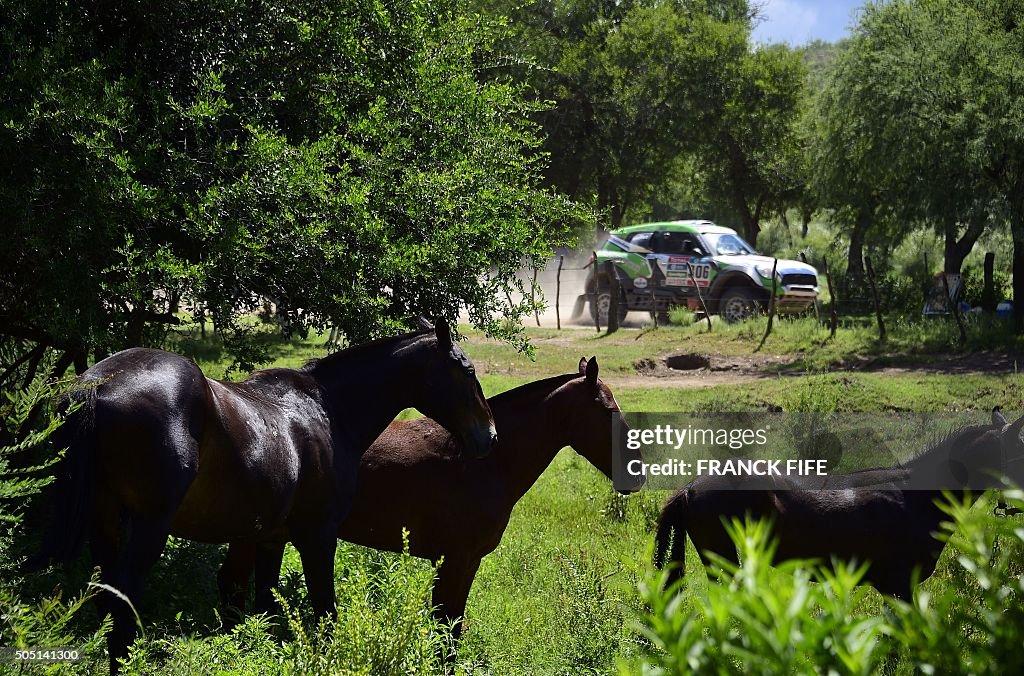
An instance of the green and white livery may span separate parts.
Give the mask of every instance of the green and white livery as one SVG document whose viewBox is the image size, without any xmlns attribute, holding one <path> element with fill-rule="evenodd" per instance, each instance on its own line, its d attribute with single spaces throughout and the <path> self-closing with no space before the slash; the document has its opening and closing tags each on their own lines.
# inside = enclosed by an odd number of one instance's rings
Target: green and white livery
<svg viewBox="0 0 1024 676">
<path fill-rule="evenodd" d="M 606 263 L 611 263 L 619 284 L 619 321 L 630 311 L 642 311 L 664 315 L 672 306 L 684 306 L 696 311 L 701 309 L 698 290 L 709 312 L 719 314 L 728 322 L 740 321 L 766 308 L 773 289 L 776 295 L 776 310 L 785 313 L 801 312 L 814 307 L 818 293 L 817 271 L 813 266 L 797 261 L 778 259 L 775 281 L 771 279 L 774 259 L 758 253 L 733 230 L 710 222 L 693 220 L 641 224 L 614 230 L 598 252 L 586 284 L 585 294 L 578 299 L 577 306 L 582 312 L 583 303 L 589 303 L 591 315 L 605 325 L 611 302 L 611 284 Z"/>
</svg>

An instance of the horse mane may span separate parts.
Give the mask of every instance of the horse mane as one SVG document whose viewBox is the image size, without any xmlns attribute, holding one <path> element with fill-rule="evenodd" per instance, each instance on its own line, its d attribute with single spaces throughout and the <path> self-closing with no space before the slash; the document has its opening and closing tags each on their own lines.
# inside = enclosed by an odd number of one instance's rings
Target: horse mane
<svg viewBox="0 0 1024 676">
<path fill-rule="evenodd" d="M 533 381 L 506 391 L 492 397 L 488 400 L 492 404 L 503 403 L 510 399 L 535 395 L 541 390 L 552 391 L 572 380 L 578 378 L 582 378 L 584 374 L 578 373 L 573 373 L 550 377 L 545 379 Z"/>
<path fill-rule="evenodd" d="M 954 442 L 959 440 L 962 436 L 974 431 L 985 431 L 991 428 L 991 426 L 983 425 L 967 425 L 960 427 L 951 429 L 924 448 L 905 460 L 899 463 L 893 468 L 907 468 L 912 463 L 924 459 L 934 453 L 937 453 L 950 447 Z"/>
<path fill-rule="evenodd" d="M 324 357 L 310 359 L 301 366 L 299 370 L 306 372 L 311 371 L 322 365 L 328 365 L 341 358 L 347 359 L 364 357 L 368 354 L 402 339 L 411 339 L 434 334 L 434 328 L 426 328 L 411 332 L 377 339 L 338 350 Z"/>
</svg>

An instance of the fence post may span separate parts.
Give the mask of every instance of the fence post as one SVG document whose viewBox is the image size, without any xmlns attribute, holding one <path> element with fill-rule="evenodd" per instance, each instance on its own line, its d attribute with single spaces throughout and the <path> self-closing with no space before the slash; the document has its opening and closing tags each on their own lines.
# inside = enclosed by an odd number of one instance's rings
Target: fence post
<svg viewBox="0 0 1024 676">
<path fill-rule="evenodd" d="M 958 302 L 952 298 L 952 297 L 946 273 L 942 272 L 942 278 L 948 306 L 949 306 L 958 327 L 960 338 L 960 346 L 966 345 L 967 339 L 966 330 L 959 312 Z"/>
<path fill-rule="evenodd" d="M 555 311 L 556 313 L 556 326 L 559 331 L 560 329 L 560 311 L 559 307 L 560 293 L 560 278 L 564 262 L 565 255 L 561 255 L 559 259 L 559 263 L 556 275 Z"/>
<path fill-rule="evenodd" d="M 994 252 L 986 252 L 984 260 L 984 284 L 982 298 L 982 307 L 984 311 L 991 313 L 995 312 L 997 301 L 994 285 Z"/>
<path fill-rule="evenodd" d="M 838 298 L 835 291 L 833 282 L 828 263 L 827 258 L 823 258 L 824 271 L 830 295 L 830 339 L 835 339 L 838 325 Z"/>
<path fill-rule="evenodd" d="M 816 300 L 814 307 L 816 322 L 820 322 L 820 315 L 817 301 Z M 809 264 L 807 257 L 804 251 L 800 251 L 799 255 L 801 259 L 805 264 Z"/>
<path fill-rule="evenodd" d="M 600 316 L 598 304 L 598 284 L 596 283 L 597 277 L 597 258 L 596 251 L 593 251 L 591 260 L 595 268 L 595 283 L 593 286 L 591 301 L 591 306 L 593 310 L 594 320 L 596 330 L 599 334 L 601 330 L 600 321 Z"/>
<path fill-rule="evenodd" d="M 537 267 L 534 266 L 531 290 L 531 302 L 534 306 L 534 312 L 536 325 L 539 327 L 541 326 L 539 315 L 539 309 L 536 305 L 536 299 L 537 277 L 538 272 Z"/>
<path fill-rule="evenodd" d="M 766 340 L 770 334 L 773 326 L 773 322 L 776 296 L 777 292 L 776 283 L 777 265 L 778 259 L 774 257 L 771 278 L 771 289 L 768 312 L 768 320 L 765 332 L 755 352 L 759 351 L 764 345 Z"/>
<path fill-rule="evenodd" d="M 618 277 L 614 264 L 610 261 L 605 261 L 605 270 L 609 280 L 609 286 L 610 298 L 607 323 L 607 334 L 611 334 L 618 330 L 619 326 L 618 320 L 619 302 L 619 295 L 620 291 Z"/>
<path fill-rule="evenodd" d="M 711 332 L 712 328 L 711 318 L 699 287 L 699 284 L 695 278 L 693 268 L 688 259 L 687 261 L 688 273 L 691 281 L 692 281 L 701 306 L 704 312 L 708 326 L 708 331 Z"/>
<path fill-rule="evenodd" d="M 865 265 L 877 321 L 879 330 L 879 342 L 886 342 L 886 332 L 884 322 L 881 311 L 880 304 L 876 282 L 870 256 L 865 259 Z"/>
</svg>

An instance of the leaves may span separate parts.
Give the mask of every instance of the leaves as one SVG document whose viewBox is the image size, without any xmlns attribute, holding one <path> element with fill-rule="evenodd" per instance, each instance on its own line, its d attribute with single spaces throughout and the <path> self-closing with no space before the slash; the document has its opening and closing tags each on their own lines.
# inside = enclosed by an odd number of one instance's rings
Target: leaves
<svg viewBox="0 0 1024 676">
<path fill-rule="evenodd" d="M 238 356 L 250 359 L 240 318 L 269 300 L 310 327 L 339 326 L 353 342 L 396 330 L 408 316 L 420 313 L 454 320 L 461 308 L 492 335 L 502 335 L 501 314 L 514 319 L 531 310 L 504 302 L 522 264 L 543 260 L 591 215 L 540 184 L 544 160 L 522 87 L 506 80 L 479 80 L 478 65 L 490 59 L 502 27 L 465 11 L 459 0 L 317 4 L 281 0 L 242 6 L 232 2 L 174 2 L 146 12 L 136 7 L 28 4 L 2 30 L 14 58 L 1 77 L 3 90 L 21 94 L 0 100 L 0 151 L 5 172 L 0 201 L 10 218 L 0 264 L 13 272 L 0 283 L 0 334 L 19 335 L 72 350 L 97 348 L 102 353 L 140 344 L 158 345 L 181 303 L 207 310 Z"/>
</svg>

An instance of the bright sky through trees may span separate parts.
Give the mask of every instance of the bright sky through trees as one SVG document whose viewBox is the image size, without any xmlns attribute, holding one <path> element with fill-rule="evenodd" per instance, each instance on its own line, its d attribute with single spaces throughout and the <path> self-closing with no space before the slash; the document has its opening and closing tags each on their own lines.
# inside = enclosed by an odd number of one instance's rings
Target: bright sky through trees
<svg viewBox="0 0 1024 676">
<path fill-rule="evenodd" d="M 831 42 L 837 41 L 848 34 L 854 12 L 864 4 L 863 0 L 763 0 L 761 9 L 762 21 L 754 31 L 754 39 L 760 42 L 786 42 L 794 46 L 804 44 L 816 38 Z"/>
</svg>

